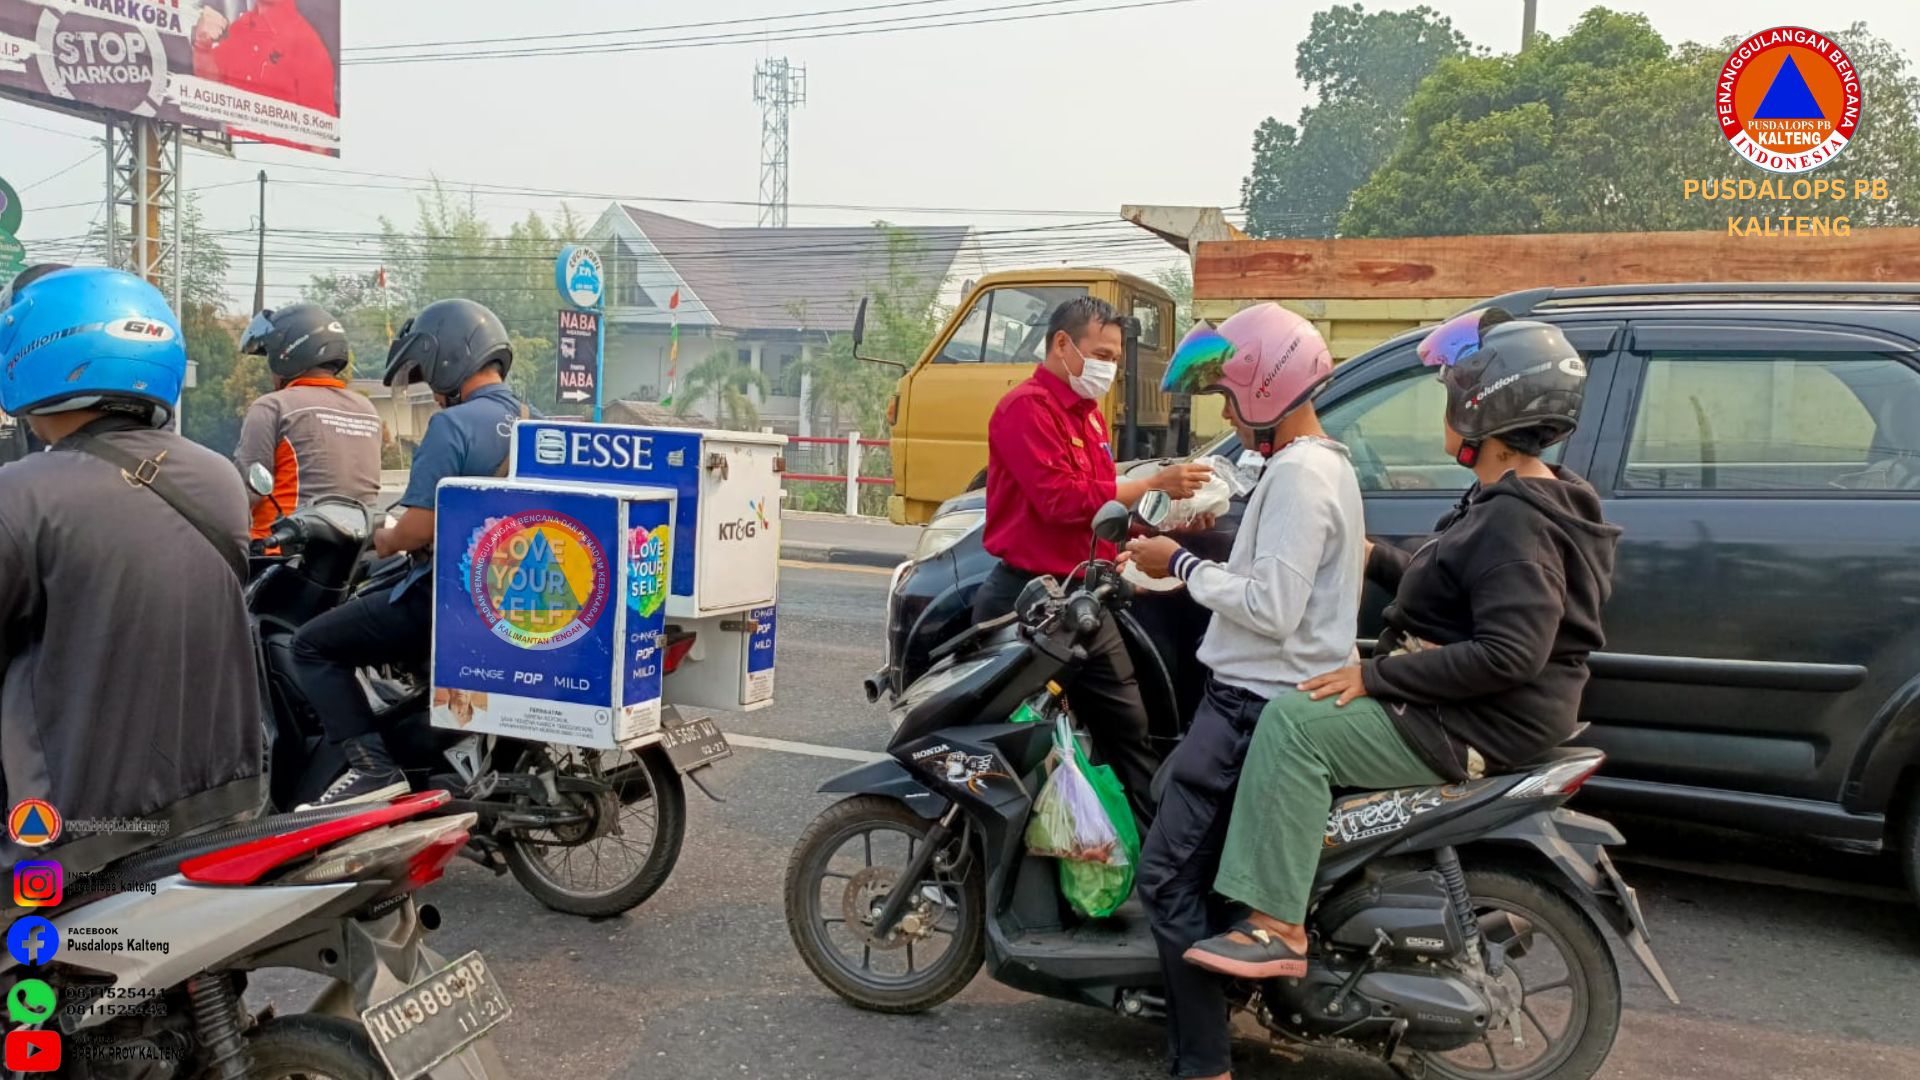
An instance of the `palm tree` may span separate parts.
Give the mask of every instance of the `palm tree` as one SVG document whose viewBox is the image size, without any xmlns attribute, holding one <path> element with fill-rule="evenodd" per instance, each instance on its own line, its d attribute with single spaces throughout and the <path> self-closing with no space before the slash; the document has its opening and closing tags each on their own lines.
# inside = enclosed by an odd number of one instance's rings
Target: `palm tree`
<svg viewBox="0 0 1920 1080">
<path fill-rule="evenodd" d="M 738 361 L 731 348 L 723 347 L 712 352 L 686 374 L 684 385 L 674 398 L 672 409 L 674 416 L 684 418 L 698 401 L 711 397 L 715 404 L 715 421 L 720 427 L 732 430 L 753 430 L 759 426 L 759 412 L 753 396 L 755 390 L 763 398 L 771 393 L 770 382 L 763 373 Z"/>
</svg>

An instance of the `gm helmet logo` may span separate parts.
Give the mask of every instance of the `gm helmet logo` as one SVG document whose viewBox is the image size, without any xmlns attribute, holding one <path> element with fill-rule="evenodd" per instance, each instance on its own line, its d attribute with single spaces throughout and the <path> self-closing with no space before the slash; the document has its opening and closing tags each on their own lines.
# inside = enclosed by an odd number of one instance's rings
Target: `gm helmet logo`
<svg viewBox="0 0 1920 1080">
<path fill-rule="evenodd" d="M 142 318 L 123 318 L 108 323 L 102 328 L 106 334 L 119 339 L 147 343 L 162 343 L 173 339 L 175 333 L 171 326 L 164 323 Z"/>
<path fill-rule="evenodd" d="M 563 465 L 566 459 L 566 439 L 564 433 L 555 429 L 548 428 L 537 430 L 535 437 L 535 458 L 539 463 L 549 465 Z"/>
</svg>

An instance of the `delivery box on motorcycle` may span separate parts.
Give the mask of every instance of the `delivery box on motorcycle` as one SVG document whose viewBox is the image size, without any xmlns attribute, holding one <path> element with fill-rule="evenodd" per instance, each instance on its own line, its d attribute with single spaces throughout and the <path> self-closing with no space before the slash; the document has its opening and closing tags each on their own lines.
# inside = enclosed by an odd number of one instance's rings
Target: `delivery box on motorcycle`
<svg viewBox="0 0 1920 1080">
<path fill-rule="evenodd" d="M 660 489 L 608 489 L 510 478 L 447 480 L 437 492 L 431 718 L 437 727 L 603 749 L 636 746 L 657 737 L 661 724 L 667 593 L 674 527 L 674 493 Z"/>
<path fill-rule="evenodd" d="M 666 680 L 666 701 L 679 706 L 749 711 L 772 704 L 777 590 L 781 536 L 780 497 L 785 437 L 771 434 L 599 424 L 544 419 L 518 422 L 513 440 L 510 475 L 518 480 L 561 482 L 613 492 L 667 490 L 675 507 L 665 616 L 676 637 L 692 634 L 690 651 Z"/>
</svg>

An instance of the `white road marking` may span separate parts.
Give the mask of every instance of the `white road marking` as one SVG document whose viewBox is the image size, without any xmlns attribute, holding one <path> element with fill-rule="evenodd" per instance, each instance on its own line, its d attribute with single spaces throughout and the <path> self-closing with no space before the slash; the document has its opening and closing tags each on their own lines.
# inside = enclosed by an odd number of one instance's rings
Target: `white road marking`
<svg viewBox="0 0 1920 1080">
<path fill-rule="evenodd" d="M 857 573 L 889 576 L 893 573 L 891 568 L 882 568 L 851 564 L 814 562 L 790 559 L 780 559 L 780 566 L 789 568 Z"/>
<path fill-rule="evenodd" d="M 727 732 L 726 737 L 730 746 L 866 763 L 890 759 L 888 754 L 801 742 L 739 734 Z"/>
</svg>

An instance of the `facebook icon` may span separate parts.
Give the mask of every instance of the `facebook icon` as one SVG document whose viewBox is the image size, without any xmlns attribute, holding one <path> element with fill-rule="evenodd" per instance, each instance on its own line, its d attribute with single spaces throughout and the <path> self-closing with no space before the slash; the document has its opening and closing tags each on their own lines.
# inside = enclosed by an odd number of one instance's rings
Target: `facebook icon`
<svg viewBox="0 0 1920 1080">
<path fill-rule="evenodd" d="M 14 960 L 22 965 L 37 966 L 49 963 L 59 948 L 60 936 L 57 927 L 50 921 L 42 917 L 29 915 L 17 918 L 7 930 L 7 950 Z"/>
</svg>

